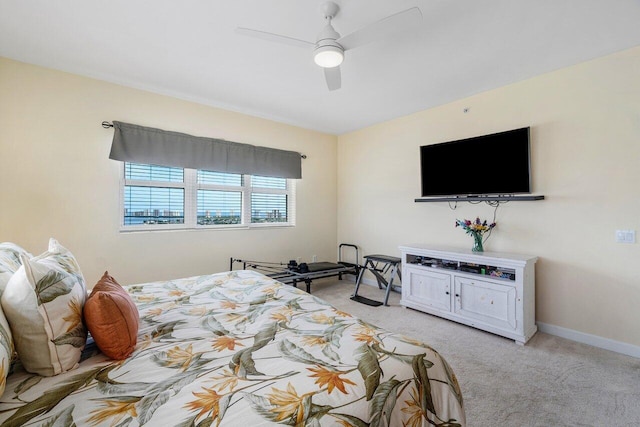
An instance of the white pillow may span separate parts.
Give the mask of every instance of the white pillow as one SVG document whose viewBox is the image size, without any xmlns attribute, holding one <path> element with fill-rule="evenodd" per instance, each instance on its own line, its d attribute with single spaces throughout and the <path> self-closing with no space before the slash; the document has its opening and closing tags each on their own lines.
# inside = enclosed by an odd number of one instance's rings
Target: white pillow
<svg viewBox="0 0 640 427">
<path fill-rule="evenodd" d="M 51 239 L 48 251 L 36 257 L 21 256 L 22 265 L 9 281 L 1 299 L 2 307 L 9 322 L 17 351 L 23 366 L 27 371 L 45 376 L 52 376 L 76 368 L 87 338 L 87 333 L 82 321 L 82 311 L 86 297 L 85 281 L 77 263 L 71 252 L 59 244 L 55 239 Z"/>
</svg>

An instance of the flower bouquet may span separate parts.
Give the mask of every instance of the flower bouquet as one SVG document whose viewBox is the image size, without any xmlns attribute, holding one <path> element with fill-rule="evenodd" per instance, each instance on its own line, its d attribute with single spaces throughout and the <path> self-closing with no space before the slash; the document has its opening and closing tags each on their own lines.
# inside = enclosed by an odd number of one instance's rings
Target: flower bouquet
<svg viewBox="0 0 640 427">
<path fill-rule="evenodd" d="M 456 219 L 456 227 L 460 226 L 467 234 L 471 235 L 474 239 L 474 244 L 471 251 L 478 252 L 483 252 L 483 235 L 488 232 L 490 232 L 496 225 L 495 221 L 489 225 L 485 219 L 482 223 L 478 216 L 475 221 L 465 220 L 460 220 Z"/>
</svg>

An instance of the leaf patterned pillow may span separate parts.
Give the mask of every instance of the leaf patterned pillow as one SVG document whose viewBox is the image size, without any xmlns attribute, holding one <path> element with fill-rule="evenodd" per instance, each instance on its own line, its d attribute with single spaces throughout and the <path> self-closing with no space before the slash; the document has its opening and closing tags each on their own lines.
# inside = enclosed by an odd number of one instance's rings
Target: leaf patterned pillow
<svg viewBox="0 0 640 427">
<path fill-rule="evenodd" d="M 4 242 L 0 244 L 0 297 L 6 285 L 15 272 L 21 267 L 20 254 L 25 254 L 30 257 L 33 256 L 16 244 L 9 242 Z"/>
<path fill-rule="evenodd" d="M 21 267 L 20 255 L 24 254 L 30 257 L 32 255 L 16 244 L 8 242 L 0 243 L 0 298 L 8 282 L 13 275 Z M 11 362 L 14 352 L 14 346 L 13 339 L 9 325 L 3 312 L 0 308 L 0 396 L 3 392 L 5 387 L 6 378 L 9 372 Z"/>
<path fill-rule="evenodd" d="M 86 283 L 79 266 L 75 258 L 70 251 L 58 243 L 56 239 L 51 238 L 49 242 L 48 251 L 37 257 L 35 259 L 45 263 L 48 263 L 55 267 L 56 266 L 61 268 L 65 271 L 74 276 L 82 287 L 86 295 Z"/>
<path fill-rule="evenodd" d="M 22 265 L 11 278 L 2 296 L 2 307 L 9 322 L 19 356 L 24 367 L 27 371 L 44 376 L 52 376 L 76 368 L 88 335 L 82 321 L 82 311 L 86 298 L 86 290 L 83 278 L 75 258 L 69 251 L 52 239 L 48 251 L 37 257 L 29 259 L 25 254 L 21 256 Z"/>
<path fill-rule="evenodd" d="M 4 314 L 0 308 L 0 397 L 3 393 L 5 388 L 7 376 L 9 372 L 10 363 L 13 355 L 13 344 L 8 323 Z"/>
</svg>

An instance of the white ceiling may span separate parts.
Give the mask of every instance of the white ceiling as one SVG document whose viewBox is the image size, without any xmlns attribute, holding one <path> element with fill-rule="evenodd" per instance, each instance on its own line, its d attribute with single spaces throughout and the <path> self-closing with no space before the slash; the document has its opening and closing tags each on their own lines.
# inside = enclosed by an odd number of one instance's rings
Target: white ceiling
<svg viewBox="0 0 640 427">
<path fill-rule="evenodd" d="M 233 31 L 238 25 L 314 42 L 324 23 L 320 8 L 323 0 L 117 0 L 106 2 L 91 0 L 0 0 L 0 56 L 117 83 L 333 134 L 341 134 L 604 55 L 640 45 L 640 0 L 335 0 L 342 8 L 332 24 L 342 36 L 401 10 L 419 6 L 424 20 L 418 32 L 404 33 L 347 52 L 342 68 L 342 89 L 328 92 L 321 69 L 313 63 L 311 51 L 238 35 Z"/>
</svg>

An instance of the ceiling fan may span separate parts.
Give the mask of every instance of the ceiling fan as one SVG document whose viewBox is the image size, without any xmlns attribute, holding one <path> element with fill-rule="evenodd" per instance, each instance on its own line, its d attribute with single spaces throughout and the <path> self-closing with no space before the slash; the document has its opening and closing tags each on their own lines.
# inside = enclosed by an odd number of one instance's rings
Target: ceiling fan
<svg viewBox="0 0 640 427">
<path fill-rule="evenodd" d="M 332 21 L 340 10 L 338 4 L 329 1 L 322 4 L 321 10 L 326 21 L 326 25 L 318 35 L 315 43 L 286 36 L 253 29 L 238 27 L 236 32 L 243 35 L 255 37 L 274 42 L 282 43 L 305 48 L 313 50 L 314 60 L 316 64 L 323 68 L 328 89 L 332 91 L 341 88 L 341 77 L 340 66 L 344 58 L 344 52 L 379 39 L 383 39 L 395 33 L 409 30 L 418 26 L 422 19 L 422 14 L 419 8 L 415 7 L 396 13 L 342 37 L 332 26 Z"/>
</svg>

